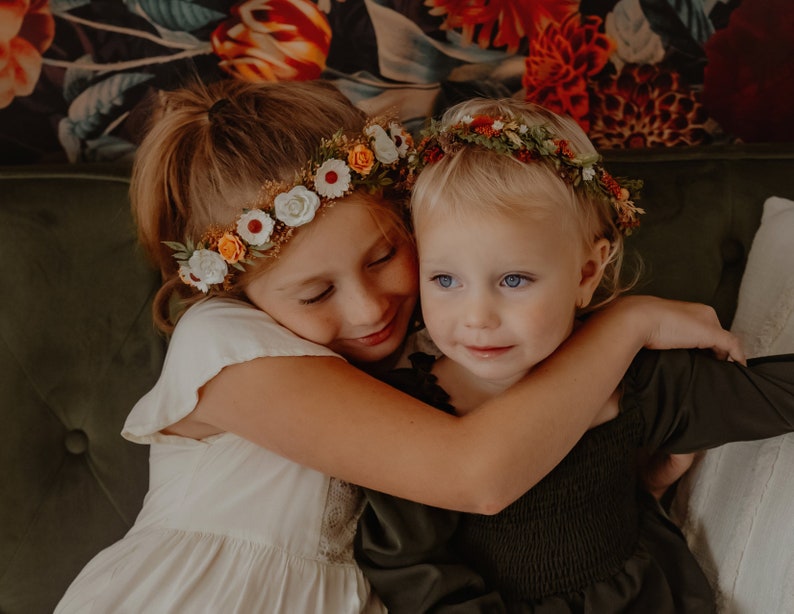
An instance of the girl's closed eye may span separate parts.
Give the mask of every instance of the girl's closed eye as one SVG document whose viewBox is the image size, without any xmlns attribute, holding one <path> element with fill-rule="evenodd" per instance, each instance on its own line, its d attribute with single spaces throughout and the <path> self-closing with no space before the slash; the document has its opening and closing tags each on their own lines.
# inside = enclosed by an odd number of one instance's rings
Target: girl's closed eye
<svg viewBox="0 0 794 614">
<path fill-rule="evenodd" d="M 524 287 L 531 283 L 533 279 L 526 275 L 517 273 L 512 273 L 504 276 L 499 284 L 511 288 L 519 288 Z"/>
<path fill-rule="evenodd" d="M 306 299 L 299 299 L 299 303 L 302 305 L 310 305 L 315 304 L 321 302 L 330 296 L 334 289 L 333 284 L 324 289 L 323 291 L 316 295 Z"/>
<path fill-rule="evenodd" d="M 389 261 L 393 259 L 397 252 L 397 245 L 391 245 L 385 255 L 383 255 L 367 265 L 369 268 L 376 267 Z"/>
</svg>

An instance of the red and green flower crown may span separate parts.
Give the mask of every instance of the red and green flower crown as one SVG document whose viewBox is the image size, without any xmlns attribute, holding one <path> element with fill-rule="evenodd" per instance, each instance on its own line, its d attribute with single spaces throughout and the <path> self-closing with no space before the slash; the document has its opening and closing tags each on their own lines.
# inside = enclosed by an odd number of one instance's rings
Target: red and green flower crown
<svg viewBox="0 0 794 614">
<path fill-rule="evenodd" d="M 332 137 L 322 141 L 315 155 L 290 185 L 272 181 L 265 182 L 255 203 L 244 209 L 233 225 L 225 228 L 210 228 L 195 245 L 190 239 L 184 243 L 164 241 L 175 252 L 174 256 L 179 264 L 179 275 L 183 282 L 205 293 L 214 288 L 227 287 L 236 271 L 244 271 L 244 264 L 252 264 L 254 258 L 278 254 L 279 248 L 287 242 L 296 228 L 310 222 L 319 210 L 335 200 L 348 195 L 359 187 L 371 192 L 391 186 L 397 189 L 408 189 L 409 160 L 413 160 L 413 142 L 409 133 L 397 122 L 371 120 L 360 134 L 352 138 L 339 132 Z"/>
<path fill-rule="evenodd" d="M 444 126 L 434 120 L 424 133 L 424 138 L 417 148 L 414 166 L 417 171 L 469 145 L 479 146 L 497 153 L 511 156 L 525 163 L 542 162 L 554 169 L 558 176 L 575 188 L 607 201 L 614 210 L 615 223 L 620 231 L 626 235 L 639 226 L 639 215 L 645 212 L 634 204 L 642 184 L 641 180 L 616 179 L 603 168 L 600 154 L 579 154 L 573 151 L 567 140 L 556 137 L 546 125 L 528 125 L 519 119 L 478 115 L 466 117 L 460 122 L 450 126 Z"/>
</svg>

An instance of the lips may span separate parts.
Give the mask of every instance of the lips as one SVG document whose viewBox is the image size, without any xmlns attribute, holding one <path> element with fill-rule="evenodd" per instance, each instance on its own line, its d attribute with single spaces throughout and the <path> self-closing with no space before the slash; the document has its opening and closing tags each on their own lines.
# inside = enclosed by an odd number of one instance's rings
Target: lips
<svg viewBox="0 0 794 614">
<path fill-rule="evenodd" d="M 488 359 L 500 357 L 512 349 L 513 346 L 500 346 L 496 347 L 490 346 L 464 346 L 468 353 L 477 358 L 482 359 Z"/>
<path fill-rule="evenodd" d="M 360 344 L 369 347 L 376 346 L 390 338 L 394 332 L 396 316 L 385 326 L 380 330 L 367 336 L 358 338 L 354 340 Z"/>
</svg>

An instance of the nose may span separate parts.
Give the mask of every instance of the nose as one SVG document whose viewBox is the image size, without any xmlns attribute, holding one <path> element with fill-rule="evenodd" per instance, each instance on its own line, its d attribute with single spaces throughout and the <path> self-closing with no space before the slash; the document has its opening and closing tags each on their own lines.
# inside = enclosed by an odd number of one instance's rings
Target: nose
<svg viewBox="0 0 794 614">
<path fill-rule="evenodd" d="M 495 307 L 495 299 L 486 292 L 473 292 L 464 299 L 463 307 L 463 322 L 465 326 L 469 328 L 481 329 L 496 328 L 499 324 L 499 319 L 497 311 Z"/>
<path fill-rule="evenodd" d="M 345 302 L 347 321 L 354 326 L 367 326 L 383 323 L 383 317 L 389 309 L 389 300 L 387 294 L 381 290 L 377 284 L 367 280 L 361 280 L 349 288 L 347 298 Z"/>
</svg>

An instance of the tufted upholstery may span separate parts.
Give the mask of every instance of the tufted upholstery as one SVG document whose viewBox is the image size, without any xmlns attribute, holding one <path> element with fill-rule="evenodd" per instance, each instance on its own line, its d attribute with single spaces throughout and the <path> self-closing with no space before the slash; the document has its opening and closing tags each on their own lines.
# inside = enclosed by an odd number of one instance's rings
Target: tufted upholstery
<svg viewBox="0 0 794 614">
<path fill-rule="evenodd" d="M 69 167 L 62 169 L 7 169 L 0 171 L 0 215 L 3 300 L 0 304 L 0 421 L 0 611 L 7 614 L 49 612 L 72 578 L 98 549 L 123 535 L 133 521 L 148 486 L 147 448 L 125 442 L 118 434 L 131 405 L 152 385 L 160 369 L 165 344 L 152 327 L 149 304 L 158 280 L 137 254 L 127 198 L 127 169 Z"/>
<path fill-rule="evenodd" d="M 773 146 L 757 145 L 721 147 L 614 152 L 607 156 L 608 167 L 615 175 L 642 178 L 645 182 L 639 205 L 646 209 L 641 229 L 627 239 L 628 251 L 640 254 L 644 265 L 643 280 L 634 291 L 714 305 L 724 326 L 729 326 L 735 312 L 740 282 L 754 234 L 759 225 L 764 201 L 771 195 L 794 198 L 794 144 Z"/>
<path fill-rule="evenodd" d="M 0 267 L 4 292 L 0 307 L 0 413 L 0 612 L 7 614 L 49 613 L 71 580 L 93 554 L 122 535 L 133 522 L 147 485 L 147 448 L 125 442 L 118 434 L 129 408 L 157 379 L 165 345 L 150 323 L 149 304 L 158 281 L 137 253 L 128 209 L 126 168 L 81 165 L 50 168 L 36 167 L 0 168 Z M 707 149 L 615 152 L 607 157 L 613 173 L 646 179 L 642 205 L 648 209 L 641 230 L 628 239 L 629 249 L 641 253 L 646 265 L 645 281 L 636 290 L 714 304 L 726 326 L 733 317 L 741 276 L 766 197 L 773 194 L 794 199 L 794 146 L 743 146 Z"/>
</svg>

